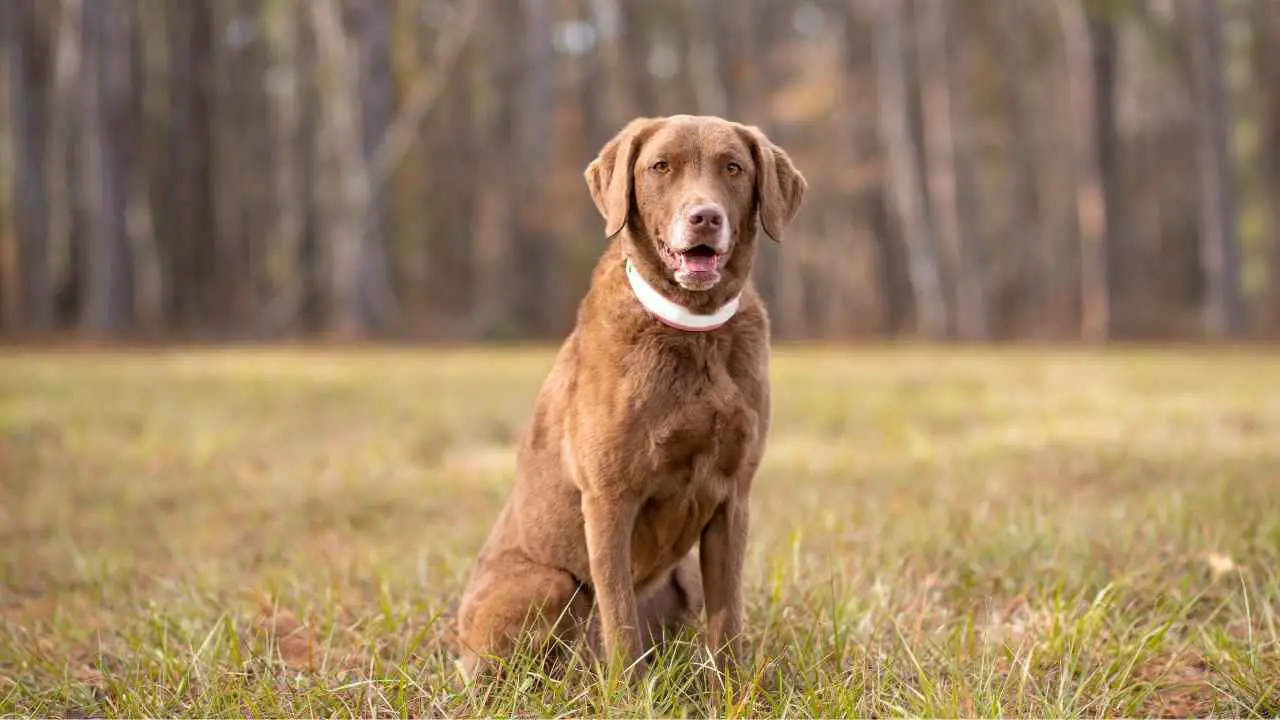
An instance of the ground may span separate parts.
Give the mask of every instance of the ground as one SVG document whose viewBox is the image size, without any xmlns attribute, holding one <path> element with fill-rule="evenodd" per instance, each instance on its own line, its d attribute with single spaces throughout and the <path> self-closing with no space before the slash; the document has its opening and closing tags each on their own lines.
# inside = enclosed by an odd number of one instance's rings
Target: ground
<svg viewBox="0 0 1280 720">
<path fill-rule="evenodd" d="M 1280 705 L 1280 358 L 1268 351 L 819 349 L 777 348 L 774 360 L 774 431 L 755 489 L 747 582 L 751 651 L 758 681 L 729 706 L 717 705 L 697 681 L 706 656 L 692 645 L 675 649 L 637 688 L 603 686 L 584 666 L 540 684 L 523 675 L 484 695 L 457 685 L 447 643 L 448 625 L 465 573 L 511 483 L 514 449 L 551 351 L 242 350 L 79 354 L 8 351 L 0 356 L 0 715 L 75 716 L 562 715 L 736 716 L 991 716 L 1278 715 Z"/>
</svg>

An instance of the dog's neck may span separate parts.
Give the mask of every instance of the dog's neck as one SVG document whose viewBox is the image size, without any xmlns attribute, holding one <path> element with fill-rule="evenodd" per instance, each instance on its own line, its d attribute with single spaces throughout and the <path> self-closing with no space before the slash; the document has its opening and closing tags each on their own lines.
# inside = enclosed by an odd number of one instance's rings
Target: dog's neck
<svg viewBox="0 0 1280 720">
<path fill-rule="evenodd" d="M 624 260 L 627 279 L 633 293 L 642 306 L 664 324 L 680 330 L 692 332 L 707 332 L 723 326 L 737 313 L 742 293 L 736 295 L 726 303 L 709 314 L 697 313 L 666 297 L 643 277 L 629 257 Z"/>
</svg>

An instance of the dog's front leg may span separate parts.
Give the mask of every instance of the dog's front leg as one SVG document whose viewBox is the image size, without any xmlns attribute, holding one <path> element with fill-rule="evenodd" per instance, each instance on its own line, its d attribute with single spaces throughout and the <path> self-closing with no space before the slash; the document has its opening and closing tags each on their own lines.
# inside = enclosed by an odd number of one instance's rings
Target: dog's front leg
<svg viewBox="0 0 1280 720">
<path fill-rule="evenodd" d="M 700 565 L 702 574 L 707 618 L 707 639 L 716 661 L 717 669 L 735 681 L 742 652 L 743 612 L 741 582 L 748 536 L 749 510 L 746 499 L 734 495 L 719 506 L 701 534 L 700 547 Z"/>
<path fill-rule="evenodd" d="M 590 568 L 600 622 L 601 638 L 608 665 L 613 672 L 629 667 L 637 659 L 641 642 L 636 599 L 632 573 L 631 540 L 640 503 L 629 498 L 583 492 L 582 506 Z"/>
</svg>

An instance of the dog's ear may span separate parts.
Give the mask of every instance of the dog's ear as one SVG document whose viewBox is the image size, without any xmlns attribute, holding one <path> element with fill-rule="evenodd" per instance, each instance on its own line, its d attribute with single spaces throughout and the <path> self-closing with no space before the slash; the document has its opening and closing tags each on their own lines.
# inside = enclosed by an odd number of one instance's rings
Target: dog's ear
<svg viewBox="0 0 1280 720">
<path fill-rule="evenodd" d="M 781 242 L 784 230 L 794 218 L 802 203 L 807 190 L 807 181 L 794 165 L 786 152 L 769 140 L 759 128 L 754 126 L 743 126 L 742 131 L 745 139 L 751 150 L 756 166 L 756 200 L 761 224 L 765 233 L 776 242 Z"/>
<path fill-rule="evenodd" d="M 661 119 L 653 118 L 636 118 L 631 121 L 616 135 L 605 144 L 598 155 L 586 168 L 584 176 L 593 201 L 606 222 L 606 237 L 612 238 L 625 227 L 634 199 L 634 165 L 644 141 L 656 128 Z"/>
</svg>

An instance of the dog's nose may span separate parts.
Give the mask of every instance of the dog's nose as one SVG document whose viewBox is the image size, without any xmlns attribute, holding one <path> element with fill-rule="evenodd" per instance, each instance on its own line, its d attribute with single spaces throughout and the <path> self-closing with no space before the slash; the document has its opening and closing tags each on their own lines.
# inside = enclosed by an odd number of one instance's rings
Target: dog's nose
<svg viewBox="0 0 1280 720">
<path fill-rule="evenodd" d="M 705 205 L 692 207 L 687 214 L 687 219 L 688 225 L 692 228 L 697 229 L 705 227 L 716 229 L 720 228 L 724 223 L 724 213 L 719 209 L 713 206 Z"/>
</svg>

